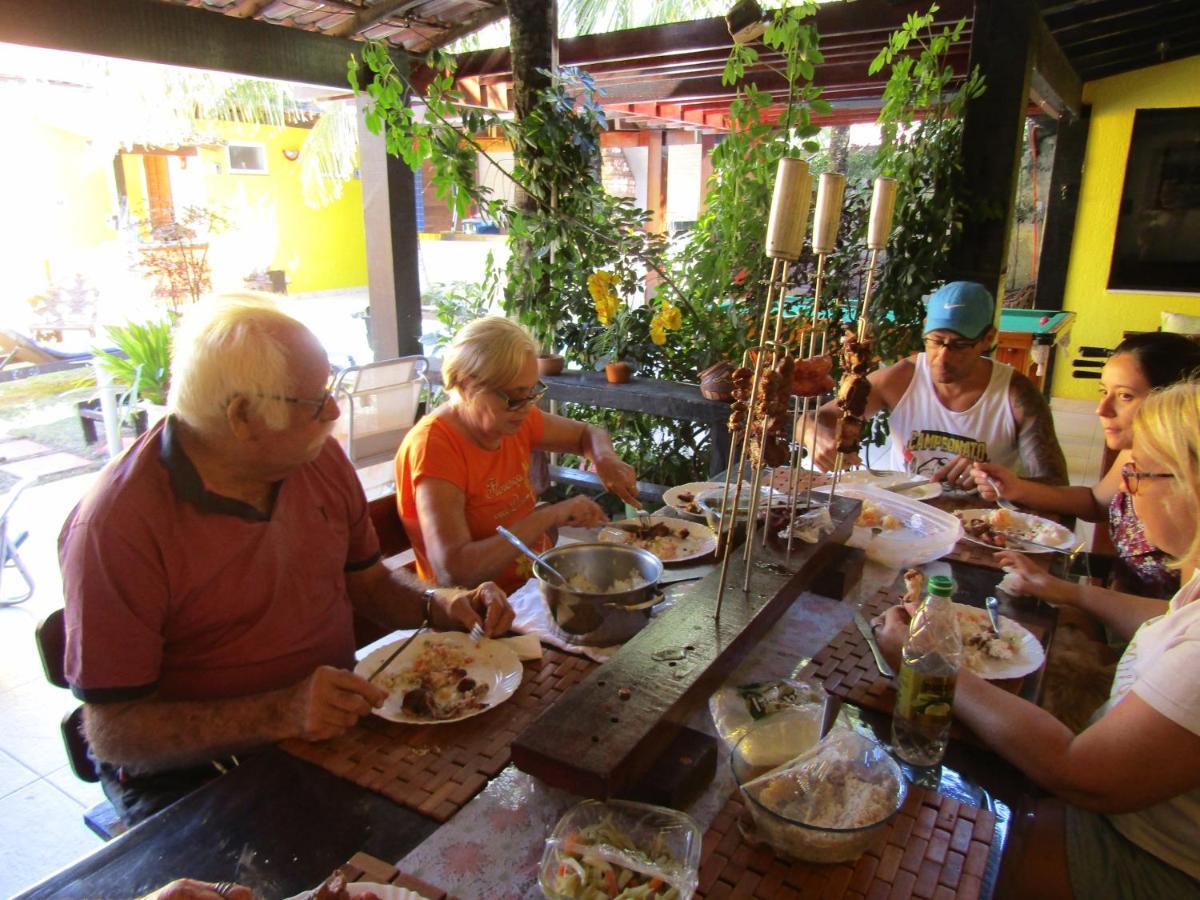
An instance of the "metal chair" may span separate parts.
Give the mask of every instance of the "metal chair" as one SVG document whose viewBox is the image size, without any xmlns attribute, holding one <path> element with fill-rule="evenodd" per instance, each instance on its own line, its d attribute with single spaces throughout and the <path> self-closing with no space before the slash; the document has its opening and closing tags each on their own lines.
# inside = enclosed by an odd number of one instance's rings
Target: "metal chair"
<svg viewBox="0 0 1200 900">
<path fill-rule="evenodd" d="M 18 548 L 27 535 L 23 533 L 12 537 L 9 531 L 9 514 L 22 491 L 36 483 L 36 477 L 20 481 L 0 502 L 0 588 L 2 587 L 4 575 L 10 566 L 24 579 L 26 590 L 15 597 L 8 597 L 0 590 L 0 608 L 23 603 L 31 597 L 34 591 L 34 583 L 31 575 L 18 554 Z"/>
<path fill-rule="evenodd" d="M 360 468 L 392 459 L 405 435 L 415 423 L 421 412 L 422 395 L 428 393 L 428 382 L 425 376 L 428 364 L 424 356 L 416 355 L 391 359 L 360 366 L 351 366 L 340 371 L 333 389 L 343 412 L 334 433 L 342 443 L 353 464 Z"/>
</svg>

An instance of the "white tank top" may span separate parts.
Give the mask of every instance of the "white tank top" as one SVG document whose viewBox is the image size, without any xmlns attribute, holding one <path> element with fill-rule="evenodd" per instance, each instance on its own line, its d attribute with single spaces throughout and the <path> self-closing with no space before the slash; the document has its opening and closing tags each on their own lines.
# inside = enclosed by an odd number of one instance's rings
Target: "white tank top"
<svg viewBox="0 0 1200 900">
<path fill-rule="evenodd" d="M 889 415 L 892 449 L 890 467 L 924 475 L 931 475 L 957 455 L 977 461 L 993 462 L 1014 469 L 1018 461 L 1017 431 L 1008 396 L 1013 367 L 991 360 L 991 378 L 984 392 L 969 409 L 959 413 L 948 409 L 939 400 L 930 376 L 926 353 L 917 355 L 913 380 Z"/>
</svg>

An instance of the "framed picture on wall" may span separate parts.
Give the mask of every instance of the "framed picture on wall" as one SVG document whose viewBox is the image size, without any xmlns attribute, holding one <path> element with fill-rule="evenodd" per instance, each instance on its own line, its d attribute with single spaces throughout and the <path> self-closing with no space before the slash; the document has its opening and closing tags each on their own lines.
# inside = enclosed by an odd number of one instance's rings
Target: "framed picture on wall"
<svg viewBox="0 0 1200 900">
<path fill-rule="evenodd" d="M 1135 116 L 1112 257 L 1108 286 L 1109 290 L 1144 290 L 1200 293 L 1200 107 L 1162 109 L 1138 109 Z"/>
</svg>

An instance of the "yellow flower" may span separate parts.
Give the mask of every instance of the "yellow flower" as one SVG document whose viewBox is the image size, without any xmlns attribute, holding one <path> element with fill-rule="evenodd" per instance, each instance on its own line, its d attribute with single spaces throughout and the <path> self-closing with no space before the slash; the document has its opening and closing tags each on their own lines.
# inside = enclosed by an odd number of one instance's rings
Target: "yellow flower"
<svg viewBox="0 0 1200 900">
<path fill-rule="evenodd" d="M 605 271 L 595 271 L 587 278 L 587 287 L 596 309 L 598 319 L 601 325 L 606 326 L 611 324 L 617 312 L 619 300 L 614 288 L 615 277 L 612 273 Z"/>
<path fill-rule="evenodd" d="M 666 344 L 666 332 L 657 317 L 651 323 L 649 331 L 651 340 L 655 344 L 660 346 Z"/>
<path fill-rule="evenodd" d="M 664 303 L 657 317 L 660 319 L 663 328 L 667 330 L 678 330 L 682 324 L 682 318 L 680 310 L 669 303 Z"/>
</svg>

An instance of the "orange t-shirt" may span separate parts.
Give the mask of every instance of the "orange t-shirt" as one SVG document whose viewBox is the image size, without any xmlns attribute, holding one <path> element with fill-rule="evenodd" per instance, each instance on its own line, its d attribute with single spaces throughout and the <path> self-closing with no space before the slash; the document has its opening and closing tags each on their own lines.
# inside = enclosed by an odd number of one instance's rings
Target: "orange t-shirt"
<svg viewBox="0 0 1200 900">
<path fill-rule="evenodd" d="M 434 582 L 434 572 L 427 558 L 417 512 L 416 487 L 426 477 L 443 479 L 459 487 L 465 495 L 465 518 L 473 541 L 493 536 L 497 525 L 509 526 L 534 510 L 536 500 L 529 477 L 531 450 L 541 440 L 544 427 L 542 412 L 534 406 L 515 434 L 502 439 L 500 447 L 493 451 L 481 448 L 437 415 L 426 415 L 409 431 L 398 451 L 395 464 L 398 505 L 401 519 L 413 544 L 419 577 L 428 582 Z M 494 581 L 507 591 L 517 590 L 531 575 L 531 564 L 523 555 L 519 557 Z M 549 539 L 544 535 L 532 545 L 538 553 L 550 547 Z"/>
</svg>

